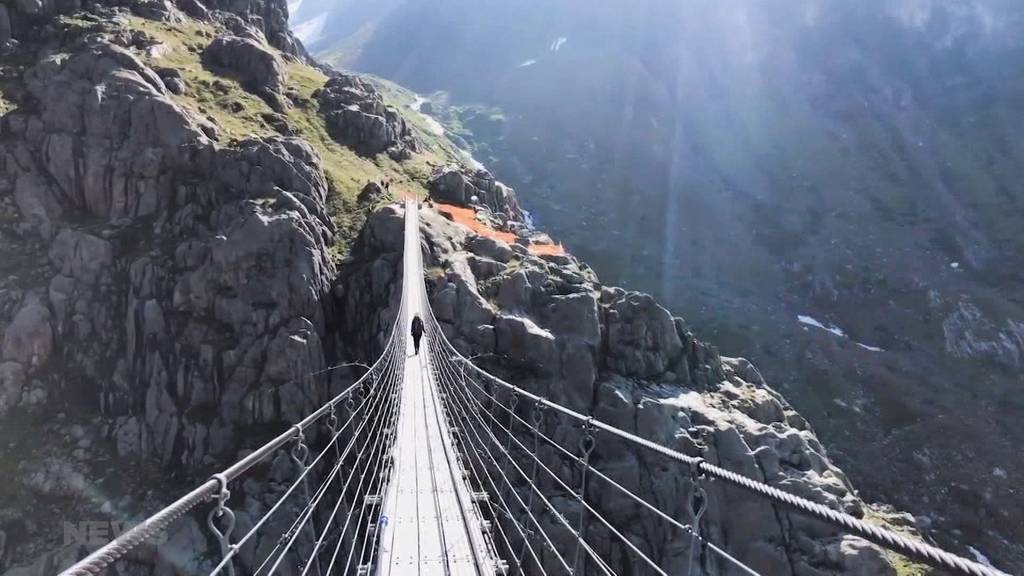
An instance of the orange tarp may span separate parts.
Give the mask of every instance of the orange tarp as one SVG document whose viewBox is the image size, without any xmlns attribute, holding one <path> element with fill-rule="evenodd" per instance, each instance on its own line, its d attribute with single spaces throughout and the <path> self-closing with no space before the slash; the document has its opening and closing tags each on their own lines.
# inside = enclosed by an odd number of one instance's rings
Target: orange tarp
<svg viewBox="0 0 1024 576">
<path fill-rule="evenodd" d="M 433 202 L 439 212 L 448 215 L 452 220 L 469 228 L 476 233 L 485 236 L 511 244 L 515 243 L 516 238 L 514 234 L 493 229 L 477 219 L 475 211 L 471 209 L 437 202 Z M 533 255 L 561 255 L 566 254 L 562 245 L 531 243 L 528 249 Z"/>
</svg>

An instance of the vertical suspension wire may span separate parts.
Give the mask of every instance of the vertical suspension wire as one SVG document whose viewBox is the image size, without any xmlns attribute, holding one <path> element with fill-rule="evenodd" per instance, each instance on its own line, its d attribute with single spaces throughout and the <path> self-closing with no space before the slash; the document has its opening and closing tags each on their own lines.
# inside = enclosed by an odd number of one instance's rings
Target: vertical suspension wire
<svg viewBox="0 0 1024 576">
<path fill-rule="evenodd" d="M 282 544 L 285 548 L 279 553 L 267 574 L 273 574 L 280 565 L 293 544 L 307 519 L 312 515 L 329 488 L 336 478 L 341 478 L 338 472 L 343 464 L 346 457 L 357 444 L 361 433 L 371 420 L 376 423 L 383 419 L 377 418 L 364 418 L 350 440 L 340 460 L 336 463 L 327 477 L 293 523 L 291 528 L 287 531 L 273 551 L 269 554 L 260 567 L 255 572 L 258 576 L 271 560 Z M 358 464 L 362 459 L 366 446 L 364 445 L 361 449 L 350 473 L 350 479 Z M 382 401 L 379 407 L 382 410 L 388 405 Z M 342 498 L 348 489 L 343 489 Z M 387 397 L 382 394 L 381 398 Z"/>
<path fill-rule="evenodd" d="M 476 445 L 466 441 L 464 432 L 457 434 L 459 443 L 463 446 L 466 453 L 475 456 L 480 465 L 480 472 L 472 459 L 468 459 L 471 473 L 475 479 L 477 484 L 482 489 L 487 488 L 481 479 L 481 472 L 487 479 L 498 500 L 502 514 L 510 520 L 525 542 L 526 534 L 518 520 L 513 516 L 511 509 L 493 478 L 488 471 Z M 495 519 L 495 525 L 501 536 L 510 555 L 513 553 L 513 548 L 510 540 L 500 522 L 492 502 L 488 499 L 487 504 L 491 512 L 491 517 Z M 452 412 L 446 398 L 447 393 L 442 396 L 442 404 L 448 419 L 452 423 L 456 422 L 457 415 Z M 533 557 L 539 570 L 543 574 L 547 573 L 534 552 Z M 522 558 L 513 558 L 518 571 L 522 574 Z M 444 375 L 439 371 L 435 373 L 439 381 Z M 435 363 L 436 359 L 432 357 L 431 362 Z M 502 484 L 500 488 L 504 488 L 505 484 Z"/>
<path fill-rule="evenodd" d="M 480 443 L 486 445 L 477 428 L 482 429 L 491 441 L 503 454 L 521 476 L 525 478 L 526 474 L 511 455 L 504 451 L 501 443 L 475 410 L 470 409 L 467 411 L 476 417 L 478 426 L 470 427 Z M 579 539 L 579 535 L 572 527 L 561 512 L 542 494 L 537 486 L 530 484 L 529 488 L 535 492 L 539 498 L 552 513 L 553 517 L 563 526 L 574 539 Z M 583 548 L 607 576 L 614 573 L 599 557 L 589 544 L 582 542 Z M 572 574 L 572 567 L 566 561 L 562 555 L 558 554 L 553 543 L 548 537 L 547 542 L 567 573 Z M 454 395 L 462 401 L 455 405 L 464 415 L 465 419 L 469 419 L 466 409 L 470 404 L 457 393 Z M 566 492 L 571 494 L 575 492 L 565 486 L 550 469 L 541 464 L 542 468 L 548 471 L 561 485 Z M 495 467 L 500 467 L 492 454 L 490 457 Z"/>
<path fill-rule="evenodd" d="M 599 470 L 592 467 L 590 472 L 610 486 L 639 505 L 677 529 L 684 532 L 688 535 L 693 535 L 693 530 L 691 526 L 683 524 L 632 492 Z M 498 406 L 504 409 L 515 420 L 532 430 L 535 436 L 567 458 L 572 459 L 577 458 L 574 454 L 543 432 L 537 422 L 529 423 L 510 411 L 503 404 L 492 398 Z M 712 552 L 749 576 L 759 576 L 758 573 L 713 543 L 696 535 Z M 468 383 L 473 384 L 477 391 L 486 396 L 490 393 L 483 388 L 473 379 L 467 379 Z M 544 410 L 547 406 L 546 402 L 541 396 L 534 401 L 540 410 Z M 539 450 L 535 449 L 530 453 L 537 454 Z M 536 469 L 537 460 L 532 461 Z M 531 491 L 530 497 L 534 496 Z"/>
<path fill-rule="evenodd" d="M 657 573 L 664 574 L 663 570 L 640 550 L 631 541 L 599 514 L 584 500 L 578 498 L 584 508 L 591 513 L 631 550 Z M 565 522 L 563 517 L 556 511 L 557 517 L 563 522 L 563 526 L 576 538 L 578 544 L 582 541 L 582 547 L 603 572 L 608 573 L 612 570 L 607 565 L 585 541 L 579 537 L 579 533 L 575 531 Z M 472 412 L 480 419 L 479 413 L 487 413 L 493 424 L 505 432 L 510 433 L 494 416 L 486 411 L 480 401 L 470 395 L 467 397 L 475 403 L 477 410 Z M 575 494 L 557 475 L 546 466 L 534 454 L 534 461 L 568 493 Z M 477 383 L 470 378 L 474 385 L 486 395 L 486 391 Z M 582 459 L 569 453 L 569 455 L 575 462 L 580 463 Z M 525 452 L 526 448 L 516 439 L 517 446 Z M 481 427 L 489 431 L 489 428 L 480 420 Z M 493 441 L 501 447 L 496 438 L 491 434 Z M 506 457 L 512 459 L 511 455 L 506 453 Z"/>
<path fill-rule="evenodd" d="M 491 451 L 476 433 L 477 443 L 472 442 L 466 430 L 475 430 L 473 424 L 461 410 L 456 410 L 451 400 L 456 397 L 455 388 L 452 383 L 453 368 L 446 359 L 443 351 L 439 356 L 438 382 L 445 387 L 448 408 L 449 412 L 454 414 L 461 424 L 459 428 L 462 432 L 464 442 L 468 441 L 469 445 L 473 446 L 475 453 L 479 456 L 482 448 L 496 469 L 499 467 Z M 505 474 L 501 479 L 509 485 L 511 493 L 527 513 L 528 518 L 532 521 L 564 569 L 568 573 L 571 569 L 568 564 L 558 553 L 549 537 L 536 517 L 525 505 L 520 495 L 511 484 L 511 480 Z M 531 544 L 527 544 L 531 556 L 541 572 L 547 574 L 544 566 Z M 519 531 L 524 538 L 524 542 L 528 542 L 524 529 L 520 528 Z M 481 459 L 481 466 L 486 472 L 486 466 Z M 506 509 L 511 510 L 506 503 Z M 516 521 L 515 526 L 519 526 Z"/>
<path fill-rule="evenodd" d="M 354 464 L 347 479 L 338 496 L 324 529 L 313 548 L 311 558 L 317 558 L 324 543 L 328 537 L 330 528 L 334 525 L 334 520 L 341 506 L 346 503 L 345 497 L 348 492 L 348 487 L 358 467 L 359 459 Z M 387 442 L 379 431 L 379 426 L 386 426 L 392 416 L 382 414 L 380 418 L 375 419 L 374 428 L 370 434 L 378 439 L 374 444 L 369 457 L 363 467 L 363 475 L 373 466 L 374 456 L 382 444 Z M 377 394 L 382 400 L 381 406 L 387 406 L 388 413 L 393 413 L 395 409 L 394 405 L 386 400 L 395 381 L 389 381 L 389 386 L 383 387 Z M 348 522 L 339 533 L 339 540 L 343 540 Z M 359 491 L 357 486 L 352 502 L 358 501 Z M 301 572 L 303 576 L 307 574 L 309 567 L 308 562 Z M 334 564 L 328 567 L 327 573 L 330 574 Z M 351 517 L 352 508 L 350 507 L 347 517 Z"/>
<path fill-rule="evenodd" d="M 581 549 L 580 544 L 586 539 L 586 526 L 585 522 L 587 509 L 586 502 L 587 474 L 589 467 L 590 456 L 595 446 L 594 430 L 591 421 L 589 420 L 583 425 L 583 436 L 580 437 L 579 446 L 582 455 L 582 459 L 580 473 L 581 478 L 578 496 L 579 501 L 583 504 L 580 508 L 577 525 L 577 533 L 581 536 L 577 543 L 576 550 L 574 556 L 574 566 L 573 570 L 574 574 L 578 571 L 581 559 L 580 555 Z"/>
</svg>

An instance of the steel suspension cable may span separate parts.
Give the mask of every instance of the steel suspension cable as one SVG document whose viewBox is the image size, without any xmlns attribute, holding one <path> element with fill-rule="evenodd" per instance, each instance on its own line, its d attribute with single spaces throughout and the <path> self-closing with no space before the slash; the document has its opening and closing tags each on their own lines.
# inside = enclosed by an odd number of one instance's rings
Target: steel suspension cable
<svg viewBox="0 0 1024 576">
<path fill-rule="evenodd" d="M 587 503 L 583 497 L 577 494 L 559 478 L 557 474 L 540 461 L 539 457 L 529 451 L 527 447 L 520 442 L 509 429 L 502 424 L 488 411 L 484 410 L 479 401 L 470 395 L 469 398 L 476 402 L 478 410 L 473 411 L 482 427 L 491 430 L 479 415 L 479 411 L 487 413 L 494 425 L 502 429 L 523 452 L 532 456 L 537 462 L 541 469 L 548 473 L 561 488 L 568 493 L 573 495 L 576 500 L 581 503 L 584 509 L 590 512 L 604 524 L 612 534 L 618 538 L 656 572 L 664 576 L 668 576 L 659 566 L 638 548 L 595 509 Z M 581 532 L 578 528 L 575 532 L 579 540 L 585 547 L 587 544 Z M 573 455 L 572 460 L 578 464 L 583 463 L 580 458 Z M 511 461 L 511 455 L 502 449 Z"/>
<path fill-rule="evenodd" d="M 308 510 L 303 516 L 298 529 L 293 532 L 283 550 L 269 570 L 268 575 L 274 573 L 280 565 L 287 553 L 298 537 L 301 529 L 309 519 L 324 496 L 327 490 L 337 477 L 337 471 L 344 462 L 339 461 L 321 487 L 318 494 L 313 498 L 312 503 Z M 349 480 L 354 473 L 356 465 L 361 462 L 368 446 L 364 444 L 357 455 L 356 461 L 353 465 L 352 474 L 351 472 Z M 375 427 L 384 420 L 380 419 L 374 425 Z"/>
<path fill-rule="evenodd" d="M 464 435 L 460 428 L 459 441 L 468 454 L 470 447 L 479 464 L 481 470 L 499 499 L 499 507 L 502 515 L 510 520 L 526 544 L 537 567 L 542 573 L 546 575 L 543 565 L 537 556 L 535 551 L 529 543 L 527 535 L 521 524 L 512 513 L 511 509 L 499 488 L 488 471 L 484 462 L 476 446 L 465 441 Z M 495 523 L 510 555 L 514 553 L 510 540 L 500 522 Z M 485 487 L 475 464 L 470 458 L 470 470 L 478 486 Z M 450 421 L 454 422 L 455 415 L 448 409 L 447 404 L 442 397 L 442 403 Z M 492 517 L 497 518 L 492 500 L 488 499 L 487 504 L 491 511 Z M 517 569 L 522 573 L 521 559 L 515 559 Z M 431 362 L 436 364 L 436 359 L 432 358 Z"/>
<path fill-rule="evenodd" d="M 617 490 L 679 529 L 691 534 L 695 532 L 694 528 L 678 521 L 621 485 L 595 467 L 589 466 L 590 472 Z M 529 423 L 524 420 L 510 408 L 503 404 L 474 379 L 468 379 L 481 393 L 486 396 L 500 407 L 514 419 L 530 429 L 536 437 L 541 439 L 570 459 L 578 461 L 578 457 L 536 428 L 534 424 Z M 697 535 L 712 551 L 741 570 L 750 575 L 757 576 L 757 572 L 747 566 L 713 543 Z M 529 452 L 536 454 L 538 450 L 535 448 Z"/>
<path fill-rule="evenodd" d="M 289 528 L 283 533 L 282 537 L 268 554 L 261 565 L 253 573 L 260 574 L 275 556 L 282 545 L 294 535 L 298 534 L 302 524 L 307 517 L 314 512 L 315 507 L 323 493 L 327 490 L 332 479 L 338 477 L 340 469 L 348 455 L 356 444 L 357 440 L 368 422 L 380 420 L 367 418 L 361 422 L 359 427 L 350 439 L 339 459 L 303 509 L 299 511 L 298 515 Z M 287 549 L 279 555 L 279 560 L 287 553 Z M 380 408 L 384 408 L 386 404 L 381 403 Z"/>
<path fill-rule="evenodd" d="M 550 401 L 507 382 L 481 369 L 460 354 L 449 342 L 449 346 L 460 361 L 473 371 L 508 390 L 516 392 L 580 422 L 590 421 L 595 427 L 631 443 L 660 454 L 668 458 L 692 466 L 694 470 L 778 503 L 786 505 L 798 512 L 832 524 L 873 543 L 936 567 L 948 569 L 970 576 L 1007 576 L 1003 572 L 945 551 L 920 541 L 915 540 L 840 512 L 711 464 L 701 458 L 686 455 L 572 410 Z M 440 337 L 448 341 L 442 332 Z"/>
<path fill-rule="evenodd" d="M 531 485 L 532 489 L 538 491 L 538 495 L 552 511 L 558 520 L 583 548 L 591 558 L 606 574 L 610 576 L 614 573 L 587 542 L 583 540 L 582 535 L 571 527 L 560 512 L 543 496 L 535 486 Z M 512 456 L 504 450 L 501 443 L 482 419 L 473 411 L 477 418 L 478 422 L 488 435 L 492 441 L 524 479 L 528 477 Z M 564 485 L 550 469 L 540 463 L 541 467 L 547 471 L 557 480 L 568 493 L 575 494 L 575 492 Z M 483 439 L 479 439 L 479 434 L 475 428 L 473 432 L 483 444 Z M 465 416 L 464 408 L 461 404 L 457 405 Z M 500 469 L 498 462 L 494 461 L 495 466 Z M 572 574 L 572 567 L 567 569 Z M 452 395 L 457 399 L 461 396 Z M 580 500 L 586 507 L 586 503 Z"/>
<path fill-rule="evenodd" d="M 321 460 L 332 446 L 336 448 L 338 439 L 353 421 L 358 413 L 366 406 L 368 402 L 362 402 L 356 410 L 352 412 L 346 421 L 333 435 L 331 439 L 310 465 L 303 470 L 299 477 L 295 480 L 278 500 L 253 526 L 249 531 L 238 540 L 230 551 L 212 571 L 211 576 L 216 575 L 234 557 L 238 554 L 240 549 L 270 518 L 284 503 L 291 494 L 298 488 L 302 481 Z M 336 450 L 336 457 L 340 462 L 346 456 L 352 445 L 351 440 L 341 456 Z M 358 435 L 362 428 L 356 430 L 354 436 Z"/>
<path fill-rule="evenodd" d="M 343 545 L 346 532 L 352 516 L 351 508 L 346 515 L 346 521 L 338 535 L 338 541 L 332 553 L 331 559 L 328 566 L 328 574 L 332 573 L 334 566 L 338 559 L 341 547 Z M 388 435 L 388 454 L 383 460 L 388 460 L 394 448 L 394 430 L 396 427 L 396 420 L 401 408 L 398 403 L 394 396 L 391 404 L 393 413 L 388 420 L 389 425 L 388 428 L 393 431 Z M 400 391 L 404 383 L 404 379 L 402 379 L 391 394 L 393 395 Z M 361 518 L 357 522 L 357 526 L 361 522 Z M 361 509 L 365 509 L 365 502 Z M 353 530 L 354 534 L 358 527 Z M 342 574 L 347 574 L 347 570 Z"/>
<path fill-rule="evenodd" d="M 348 486 L 356 469 L 355 463 L 341 491 L 338 496 L 334 508 L 329 516 L 322 533 L 315 544 L 310 556 L 311 562 L 308 562 L 302 572 L 302 576 L 306 575 L 313 560 L 317 558 L 321 547 L 328 534 L 329 530 L 334 524 L 334 520 L 341 506 L 345 501 Z M 396 383 L 392 382 L 387 389 L 382 390 L 381 397 L 384 398 L 390 396 Z M 353 509 L 349 508 L 345 525 L 339 534 L 339 538 L 343 538 Z M 388 407 L 389 412 L 396 412 L 395 402 L 385 403 Z M 393 416 L 376 419 L 381 423 L 389 422 Z M 368 462 L 363 468 L 363 476 L 371 468 Z M 353 503 L 359 496 L 359 489 L 357 486 Z M 383 442 L 383 435 L 377 434 L 376 436 Z M 353 441 L 359 436 L 354 435 Z M 356 465 L 359 461 L 357 458 Z"/>
<path fill-rule="evenodd" d="M 556 557 L 558 561 L 567 572 L 571 572 L 571 568 L 562 556 L 557 550 L 550 538 L 544 530 L 542 525 L 527 505 L 523 501 L 517 490 L 506 475 L 501 478 L 509 485 L 511 493 L 525 510 L 548 547 Z M 472 427 L 464 425 L 467 423 L 462 414 L 455 414 L 463 424 L 457 428 L 463 435 L 465 443 L 468 438 L 465 430 Z M 493 455 L 485 446 L 485 450 L 492 463 L 497 467 L 497 462 Z M 469 444 L 473 446 L 476 454 L 479 456 L 480 452 L 478 446 L 469 439 Z M 542 566 L 542 564 L 530 546 L 535 562 Z M 445 374 L 438 372 L 439 383 Z M 483 444 L 482 440 L 477 436 L 478 441 Z M 532 497 L 533 493 L 531 490 L 530 494 Z M 524 537 L 528 537 L 524 533 Z"/>
<path fill-rule="evenodd" d="M 558 551 L 553 542 L 534 513 L 528 508 L 506 474 L 500 478 L 510 487 L 510 493 L 515 497 L 539 532 L 548 549 L 552 552 L 566 573 L 571 574 L 571 567 L 562 555 Z M 478 444 L 484 445 L 483 452 L 486 453 L 492 464 L 497 468 L 498 463 L 481 438 L 476 434 L 478 443 L 473 443 L 467 434 L 463 433 L 466 439 L 464 441 L 469 443 L 478 457 L 481 453 L 481 449 Z M 472 424 L 462 412 L 456 412 L 455 415 L 460 424 L 460 430 L 472 429 Z M 531 544 L 530 552 L 538 566 L 543 566 Z M 548 507 L 552 509 L 555 515 L 559 514 L 548 502 Z M 524 532 L 523 536 L 528 543 L 528 537 Z"/>
<path fill-rule="evenodd" d="M 280 448 L 348 398 L 355 389 L 363 383 L 369 371 L 346 389 L 298 423 L 229 467 L 170 504 L 60 573 L 60 576 L 89 576 L 98 574 L 139 545 L 152 539 L 163 532 L 202 502 L 207 501 L 215 495 L 222 482 L 217 477 L 229 482 L 236 479 Z M 376 360 L 371 369 L 380 366 L 397 334 L 399 316 L 395 321 L 384 353 Z M 319 376 L 349 367 L 348 363 L 340 363 L 305 376 Z"/>
</svg>

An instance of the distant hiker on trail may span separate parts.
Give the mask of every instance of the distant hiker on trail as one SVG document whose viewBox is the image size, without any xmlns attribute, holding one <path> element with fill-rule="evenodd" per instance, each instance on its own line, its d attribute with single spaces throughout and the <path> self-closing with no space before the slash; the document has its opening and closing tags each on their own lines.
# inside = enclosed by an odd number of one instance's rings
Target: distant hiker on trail
<svg viewBox="0 0 1024 576">
<path fill-rule="evenodd" d="M 415 354 L 418 355 L 420 347 L 420 341 L 424 331 L 424 325 L 419 315 L 415 315 L 412 321 L 411 332 L 414 342 Z"/>
</svg>

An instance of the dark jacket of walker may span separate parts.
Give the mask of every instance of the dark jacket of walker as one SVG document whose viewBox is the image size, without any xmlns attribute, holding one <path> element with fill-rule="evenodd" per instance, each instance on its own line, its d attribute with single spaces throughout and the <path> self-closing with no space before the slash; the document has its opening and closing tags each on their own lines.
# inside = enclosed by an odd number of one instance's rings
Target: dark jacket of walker
<svg viewBox="0 0 1024 576">
<path fill-rule="evenodd" d="M 418 353 L 420 340 L 422 335 L 424 331 L 424 327 L 422 319 L 418 315 L 413 318 L 412 322 L 411 331 L 414 341 L 414 347 Z"/>
</svg>

